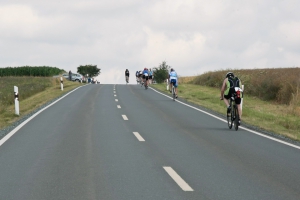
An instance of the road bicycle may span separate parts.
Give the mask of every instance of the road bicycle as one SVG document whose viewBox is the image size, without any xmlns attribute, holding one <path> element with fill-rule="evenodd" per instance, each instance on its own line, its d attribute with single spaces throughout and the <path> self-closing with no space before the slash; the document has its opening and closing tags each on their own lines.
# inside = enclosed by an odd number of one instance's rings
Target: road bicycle
<svg viewBox="0 0 300 200">
<path fill-rule="evenodd" d="M 241 91 L 237 90 L 239 91 L 236 91 L 236 93 L 232 94 L 231 99 L 230 97 L 229 104 L 231 109 L 230 113 L 227 113 L 227 120 L 229 129 L 231 129 L 234 124 L 234 127 L 237 132 L 238 128 L 239 124 L 240 126 L 239 121 L 239 114 L 237 104 L 235 102 L 235 98 L 236 100 L 237 96 L 239 96 L 241 95 Z"/>
<path fill-rule="evenodd" d="M 129 78 L 130 77 L 126 76 L 126 81 L 127 85 L 129 82 Z"/>
</svg>

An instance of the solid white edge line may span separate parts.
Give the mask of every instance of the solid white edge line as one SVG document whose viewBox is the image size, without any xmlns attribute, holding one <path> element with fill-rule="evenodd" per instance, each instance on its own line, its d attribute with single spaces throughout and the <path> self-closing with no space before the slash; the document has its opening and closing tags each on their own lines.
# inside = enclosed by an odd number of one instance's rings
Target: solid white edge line
<svg viewBox="0 0 300 200">
<path fill-rule="evenodd" d="M 117 108 L 121 108 L 121 106 L 119 105 L 117 105 Z"/>
<path fill-rule="evenodd" d="M 252 133 L 253 133 L 260 136 L 277 142 L 287 145 L 291 147 L 293 147 L 297 149 L 300 149 L 300 147 L 296 145 L 291 144 L 287 142 L 274 138 L 270 136 L 265 135 L 256 131 L 251 130 L 242 126 L 240 126 L 240 128 Z M 210 113 L 207 112 L 192 106 L 177 100 L 175 101 L 177 102 L 191 108 L 206 114 L 217 119 L 226 123 L 227 123 L 227 121 Z M 154 91 L 158 93 L 171 99 L 173 98 L 156 90 L 151 87 L 148 88 L 150 88 Z"/>
<path fill-rule="evenodd" d="M 177 184 L 181 187 L 183 191 L 194 191 L 179 175 L 170 167 L 163 167 L 165 170 Z"/>
<path fill-rule="evenodd" d="M 122 115 L 122 116 L 124 120 L 128 120 L 127 116 L 126 115 Z"/>
<path fill-rule="evenodd" d="M 81 86 L 69 92 L 60 98 L 53 102 L 47 106 L 38 111 L 23 122 L 15 128 L 0 140 L 0 146 L 1 146 L 12 136 L 25 125 L 31 120 L 39 114 L 45 110 L 59 101 L 64 98 L 68 95 L 80 88 L 86 86 L 86 85 L 82 86 Z"/>
<path fill-rule="evenodd" d="M 145 141 L 141 135 L 137 132 L 133 132 L 133 133 L 139 141 L 143 142 L 144 141 Z"/>
</svg>

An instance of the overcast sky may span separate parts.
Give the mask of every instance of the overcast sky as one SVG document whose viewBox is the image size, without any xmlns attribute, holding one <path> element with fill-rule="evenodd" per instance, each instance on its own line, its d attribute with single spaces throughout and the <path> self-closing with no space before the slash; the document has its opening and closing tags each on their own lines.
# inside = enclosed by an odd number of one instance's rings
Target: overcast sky
<svg viewBox="0 0 300 200">
<path fill-rule="evenodd" d="M 0 67 L 29 65 L 34 66 L 46 65 L 76 72 L 79 65 L 94 64 L 101 68 L 101 75 L 97 78 L 103 83 L 125 83 L 124 72 L 127 67 L 133 76 L 135 71 L 146 67 L 150 68 L 156 67 L 164 60 L 182 76 L 188 76 L 200 74 L 208 71 L 226 69 L 300 67 L 300 0 L 168 0 L 48 0 L 0 0 Z"/>
</svg>

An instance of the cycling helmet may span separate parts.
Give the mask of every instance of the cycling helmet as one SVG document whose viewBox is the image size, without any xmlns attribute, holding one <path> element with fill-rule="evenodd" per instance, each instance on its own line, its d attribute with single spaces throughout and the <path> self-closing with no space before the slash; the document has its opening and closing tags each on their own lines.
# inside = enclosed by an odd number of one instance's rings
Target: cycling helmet
<svg viewBox="0 0 300 200">
<path fill-rule="evenodd" d="M 171 68 L 170 72 L 171 70 L 171 72 L 175 70 L 172 68 Z"/>
<path fill-rule="evenodd" d="M 146 68 L 143 69 L 146 70 Z"/>
<path fill-rule="evenodd" d="M 234 74 L 231 72 L 229 72 L 227 73 L 225 78 L 234 77 Z"/>
</svg>

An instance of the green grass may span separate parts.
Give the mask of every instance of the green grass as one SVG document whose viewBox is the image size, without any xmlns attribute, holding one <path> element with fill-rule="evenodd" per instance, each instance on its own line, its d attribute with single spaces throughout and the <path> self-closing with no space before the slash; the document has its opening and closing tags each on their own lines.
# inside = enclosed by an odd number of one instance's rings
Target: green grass
<svg viewBox="0 0 300 200">
<path fill-rule="evenodd" d="M 0 80 L 0 129 L 2 129 L 23 117 L 25 115 L 29 113 L 38 108 L 47 102 L 66 93 L 75 88 L 82 85 L 81 83 L 64 80 L 64 89 L 65 90 L 61 91 L 60 84 L 60 78 L 46 77 L 1 77 Z M 14 86 L 17 86 L 19 89 L 19 98 L 20 112 L 20 116 L 15 115 L 14 98 Z"/>
<path fill-rule="evenodd" d="M 259 100 L 258 98 L 244 94 L 243 106 L 242 123 L 244 123 L 258 127 L 264 130 L 276 133 L 287 137 L 296 140 L 300 140 L 300 122 L 299 118 L 296 114 L 292 114 L 290 110 L 295 108 L 290 108 L 290 106 L 278 104 L 274 102 L 268 101 Z M 178 88 L 178 93 L 179 97 L 183 98 L 190 102 L 200 105 L 216 112 L 225 115 L 226 107 L 223 101 L 220 101 L 220 90 L 212 87 L 208 87 L 191 84 L 180 84 Z M 160 90 L 168 94 L 165 84 L 153 84 L 152 87 Z"/>
</svg>

